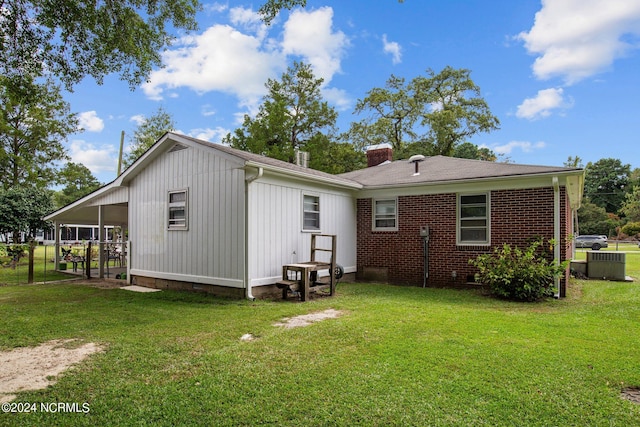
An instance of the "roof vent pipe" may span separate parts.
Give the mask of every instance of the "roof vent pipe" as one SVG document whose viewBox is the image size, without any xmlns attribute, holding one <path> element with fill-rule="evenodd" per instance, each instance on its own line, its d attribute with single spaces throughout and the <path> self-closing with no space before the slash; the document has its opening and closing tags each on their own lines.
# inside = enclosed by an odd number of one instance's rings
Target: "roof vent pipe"
<svg viewBox="0 0 640 427">
<path fill-rule="evenodd" d="M 423 155 L 414 155 L 409 158 L 409 163 L 414 163 L 415 167 L 415 170 L 413 176 L 415 176 L 420 175 L 419 168 L 419 162 L 421 162 L 425 160 L 425 156 Z"/>
</svg>

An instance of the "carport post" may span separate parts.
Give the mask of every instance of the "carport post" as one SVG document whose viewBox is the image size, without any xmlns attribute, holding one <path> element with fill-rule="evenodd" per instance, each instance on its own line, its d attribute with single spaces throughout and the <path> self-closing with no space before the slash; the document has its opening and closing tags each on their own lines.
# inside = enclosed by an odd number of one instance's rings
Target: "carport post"
<svg viewBox="0 0 640 427">
<path fill-rule="evenodd" d="M 98 223 L 99 231 L 98 235 L 99 247 L 98 252 L 99 274 L 99 278 L 102 279 L 104 278 L 104 272 L 105 250 L 105 244 L 106 238 L 105 233 L 104 214 L 105 214 L 104 210 L 105 208 L 103 204 L 98 207 Z"/>
<path fill-rule="evenodd" d="M 57 271 L 59 269 L 60 253 L 60 225 L 58 221 L 54 221 L 54 246 L 55 250 L 54 259 L 54 271 Z"/>
</svg>

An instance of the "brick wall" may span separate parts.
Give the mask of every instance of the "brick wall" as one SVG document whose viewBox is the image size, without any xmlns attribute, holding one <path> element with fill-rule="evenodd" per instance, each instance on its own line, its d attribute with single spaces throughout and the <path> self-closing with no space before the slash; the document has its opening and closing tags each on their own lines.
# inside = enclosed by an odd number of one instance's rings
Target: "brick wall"
<svg viewBox="0 0 640 427">
<path fill-rule="evenodd" d="M 388 273 L 388 279 L 391 283 L 421 286 L 423 282 L 424 261 L 423 252 L 423 241 L 419 234 L 420 227 L 428 225 L 430 230 L 429 251 L 429 276 L 426 286 L 461 286 L 476 273 L 475 267 L 469 265 L 468 260 L 482 253 L 486 253 L 505 243 L 526 247 L 533 236 L 541 236 L 546 240 L 552 239 L 554 232 L 553 207 L 554 195 L 551 187 L 519 190 L 500 190 L 491 192 L 491 246 L 456 246 L 456 193 L 398 197 L 398 230 L 389 232 L 372 231 L 372 199 L 357 199 L 358 216 L 357 251 L 358 274 L 361 279 L 367 269 L 385 269 Z M 571 221 L 569 208 L 561 209 L 562 258 L 567 259 L 566 235 Z M 561 199 L 567 205 L 566 193 L 562 186 Z M 452 279 L 452 271 L 457 271 L 456 279 Z"/>
</svg>

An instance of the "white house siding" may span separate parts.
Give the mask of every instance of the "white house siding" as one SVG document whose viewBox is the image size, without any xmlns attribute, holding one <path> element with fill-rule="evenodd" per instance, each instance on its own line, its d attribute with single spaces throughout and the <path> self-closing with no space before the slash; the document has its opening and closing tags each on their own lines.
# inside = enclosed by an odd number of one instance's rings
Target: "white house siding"
<svg viewBox="0 0 640 427">
<path fill-rule="evenodd" d="M 245 270 L 244 257 L 245 227 L 244 210 L 244 173 L 241 162 L 227 155 L 195 145 L 183 150 L 163 153 L 137 176 L 130 185 L 129 216 L 129 232 L 132 245 L 131 274 L 173 280 L 237 287 L 243 287 Z M 188 230 L 168 230 L 168 190 L 188 189 Z"/>
<path fill-rule="evenodd" d="M 119 204 L 126 204 L 128 201 L 128 187 L 115 187 L 114 189 L 96 198 L 91 200 L 92 201 L 86 205 L 90 206 L 110 205 Z"/>
<path fill-rule="evenodd" d="M 285 179 L 272 176 L 265 172 L 265 176 L 251 183 L 248 190 L 249 216 L 248 224 L 249 242 L 248 252 L 249 276 L 252 286 L 271 284 L 280 279 L 282 272 L 282 264 L 310 261 L 310 242 L 312 232 L 303 231 L 303 194 L 320 196 L 320 234 L 337 234 L 337 262 L 344 267 L 346 272 L 356 272 L 356 203 L 353 194 L 348 190 L 343 190 L 292 179 Z M 329 240 L 319 242 L 318 246 L 329 247 Z"/>
</svg>

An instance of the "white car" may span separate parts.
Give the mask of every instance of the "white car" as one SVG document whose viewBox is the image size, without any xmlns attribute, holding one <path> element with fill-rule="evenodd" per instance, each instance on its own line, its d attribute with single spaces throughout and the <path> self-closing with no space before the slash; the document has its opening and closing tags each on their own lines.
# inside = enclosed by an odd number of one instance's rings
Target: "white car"
<svg viewBox="0 0 640 427">
<path fill-rule="evenodd" d="M 598 235 L 582 235 L 575 238 L 576 247 L 581 248 L 590 248 L 593 250 L 597 250 L 608 247 L 608 240 L 606 236 Z"/>
</svg>

